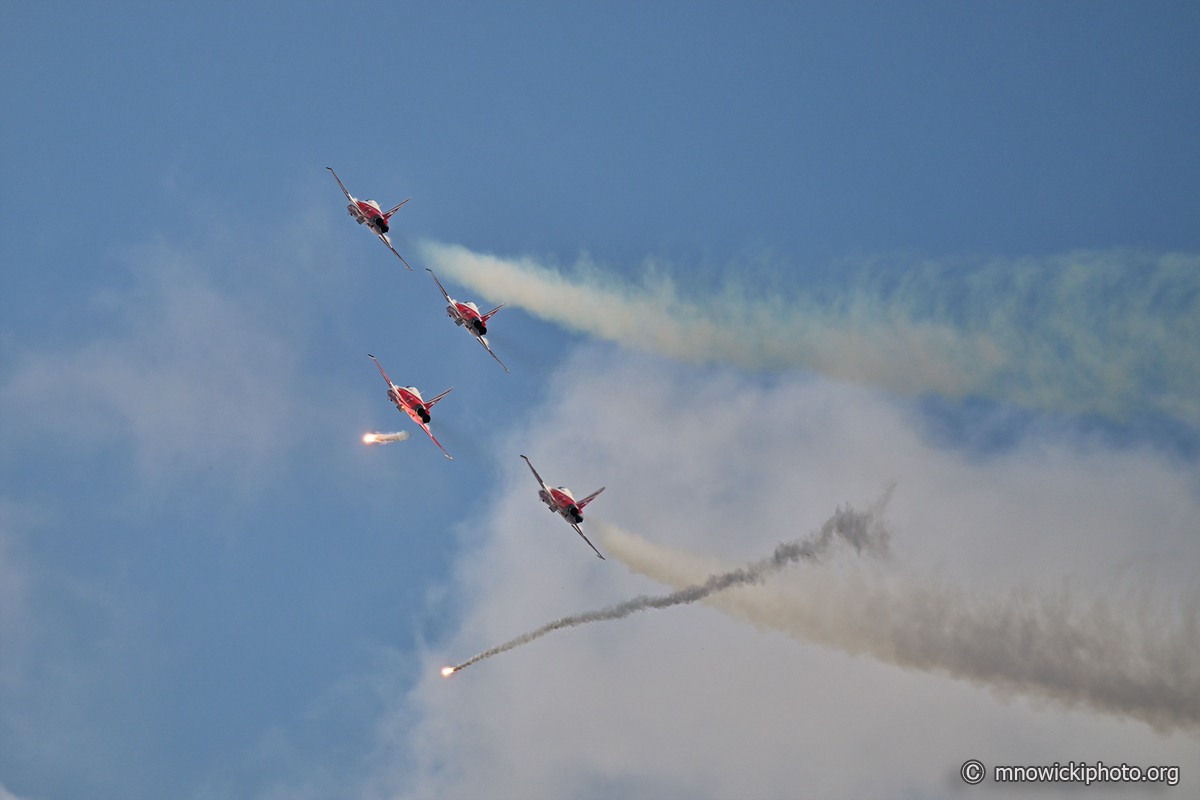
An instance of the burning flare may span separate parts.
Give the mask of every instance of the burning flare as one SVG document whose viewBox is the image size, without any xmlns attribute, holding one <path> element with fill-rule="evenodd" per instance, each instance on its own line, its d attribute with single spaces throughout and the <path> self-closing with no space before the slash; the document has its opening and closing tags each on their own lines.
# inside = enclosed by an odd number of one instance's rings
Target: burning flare
<svg viewBox="0 0 1200 800">
<path fill-rule="evenodd" d="M 443 668 L 441 672 L 443 676 L 448 676 L 452 674 L 452 673 L 456 671 L 454 667 L 448 666 Z"/>
<path fill-rule="evenodd" d="M 378 443 L 384 443 L 397 441 L 401 441 L 410 437 L 408 432 L 383 433 L 375 432 L 363 434 L 362 441 L 367 444 Z"/>
</svg>

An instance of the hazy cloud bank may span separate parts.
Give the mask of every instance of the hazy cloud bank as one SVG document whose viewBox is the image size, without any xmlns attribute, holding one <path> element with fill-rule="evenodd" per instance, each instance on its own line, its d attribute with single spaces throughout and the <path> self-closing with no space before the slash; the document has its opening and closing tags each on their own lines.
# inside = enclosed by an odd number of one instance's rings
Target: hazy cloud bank
<svg viewBox="0 0 1200 800">
<path fill-rule="evenodd" d="M 1155 719 L 1172 690 L 1194 686 L 1196 537 L 1200 487 L 1195 465 L 1137 445 L 1115 448 L 1069 432 L 1032 428 L 1010 446 L 982 457 L 927 441 L 906 406 L 874 391 L 801 374 L 750 382 L 736 370 L 694 368 L 606 347 L 586 346 L 562 368 L 551 396 L 497 453 L 510 472 L 487 518 L 470 521 L 470 541 L 444 594 L 461 610 L 462 625 L 449 641 L 432 644 L 424 659 L 425 675 L 393 718 L 405 727 L 393 772 L 378 777 L 405 797 L 780 797 L 804 790 L 824 797 L 904 796 L 952 797 L 963 787 L 954 770 L 968 757 L 991 763 L 1024 763 L 1039 753 L 1051 759 L 1114 758 L 1147 764 L 1191 763 L 1197 755 L 1194 728 L 1167 713 L 1159 731 L 1130 717 Z M 712 558 L 678 557 L 696 571 L 659 578 L 703 579 L 817 531 L 838 505 L 866 506 L 894 478 L 898 485 L 885 514 L 895 566 L 878 572 L 837 562 L 789 571 L 756 590 L 731 590 L 722 598 L 768 597 L 765 612 L 802 610 L 796 633 L 770 618 L 752 627 L 741 610 L 688 605 L 558 632 L 445 679 L 439 669 L 564 615 L 666 592 L 645 577 L 599 560 L 537 502 L 534 484 L 515 452 L 526 452 L 547 478 L 574 486 L 609 485 L 584 525 L 597 532 L 605 519 L 654 536 L 655 546 L 673 554 L 708 553 Z M 636 387 L 637 415 L 611 398 Z M 1141 689 L 1155 692 L 1154 708 L 1140 713 Z"/>
<path fill-rule="evenodd" d="M 295 441 L 297 430 L 319 423 L 327 405 L 358 406 L 358 398 L 332 397 L 337 391 L 305 380 L 313 325 L 308 314 L 298 313 L 315 293 L 337 302 L 337 266 L 319 262 L 320 243 L 312 238 L 285 239 L 281 254 L 272 251 L 278 240 L 263 244 L 220 230 L 199 247 L 183 248 L 159 239 L 121 254 L 125 286 L 97 292 L 66 344 L 12 345 L 0 385 L 0 407 L 5 411 L 4 440 L 14 451 L 58 453 L 116 447 L 108 452 L 131 453 L 139 475 L 152 479 L 168 470 L 221 467 L 243 480 Z"/>
<path fill-rule="evenodd" d="M 803 565 L 773 576 L 766 585 L 737 585 L 699 599 L 763 629 L 771 629 L 903 667 L 933 671 L 983 684 L 1000 692 L 1015 692 L 1138 719 L 1163 732 L 1200 727 L 1200 610 L 1194 601 L 1175 614 L 1138 607 L 1118 609 L 1101 598 L 1085 603 L 1065 592 L 1055 595 L 1025 587 L 1000 598 L 969 592 L 948 578 L 934 579 L 881 568 L 832 569 Z M 610 524 L 597 524 L 598 537 L 607 551 L 634 571 L 682 590 L 734 569 L 677 549 L 662 547 Z"/>
</svg>

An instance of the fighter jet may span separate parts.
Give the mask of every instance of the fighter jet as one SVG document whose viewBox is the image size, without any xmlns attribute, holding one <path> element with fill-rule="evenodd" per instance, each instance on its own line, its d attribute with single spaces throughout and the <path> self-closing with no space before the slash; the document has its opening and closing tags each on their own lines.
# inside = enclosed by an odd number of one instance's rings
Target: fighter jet
<svg viewBox="0 0 1200 800">
<path fill-rule="evenodd" d="M 387 234 L 389 230 L 389 218 L 412 197 L 408 198 L 386 212 L 381 211 L 379 204 L 373 200 L 360 201 L 355 198 L 348 192 L 332 168 L 326 167 L 333 175 L 349 201 L 348 212 L 360 224 L 366 224 L 391 251 L 401 260 L 408 269 L 413 270 L 393 247 Z"/>
<path fill-rule="evenodd" d="M 540 486 L 539 497 L 548 507 L 551 512 L 558 513 L 583 539 L 593 550 L 599 558 L 605 559 L 583 533 L 580 524 L 583 520 L 582 509 L 602 492 L 607 487 L 603 487 L 580 501 L 576 501 L 568 488 L 564 487 L 550 488 L 542 480 L 526 456 L 521 455 L 533 473 Z"/>
<path fill-rule="evenodd" d="M 431 433 L 428 426 L 430 419 L 429 409 L 450 391 L 453 387 L 446 390 L 428 401 L 423 400 L 415 386 L 399 387 L 392 383 L 374 356 L 369 354 L 389 386 L 387 393 L 389 399 L 396 404 L 398 410 L 402 411 L 412 418 L 414 422 L 420 426 L 448 458 L 452 458 L 445 450 Z"/>
<path fill-rule="evenodd" d="M 451 298 L 431 270 L 427 268 L 444 296 L 448 304 L 446 310 L 449 317 L 454 320 L 457 326 L 462 326 L 478 340 L 507 373 L 507 369 L 490 348 L 485 335 L 487 331 L 486 323 L 505 303 L 499 305 L 487 312 L 481 314 L 477 306 L 472 302 L 460 303 Z"/>
</svg>

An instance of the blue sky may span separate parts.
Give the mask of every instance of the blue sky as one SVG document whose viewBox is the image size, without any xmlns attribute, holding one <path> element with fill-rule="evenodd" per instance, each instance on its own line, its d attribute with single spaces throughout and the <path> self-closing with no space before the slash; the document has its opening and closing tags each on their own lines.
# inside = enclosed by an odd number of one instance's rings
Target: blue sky
<svg viewBox="0 0 1200 800">
<path fill-rule="evenodd" d="M 960 761 L 1100 759 L 1196 765 L 1195 726 L 1161 731 L 1141 717 L 973 673 L 887 659 L 877 645 L 723 606 L 681 609 L 550 637 L 442 682 L 436 669 L 557 617 L 668 588 L 670 571 L 623 551 L 602 563 L 538 505 L 521 453 L 550 481 L 583 492 L 607 486 L 588 514 L 672 551 L 680 571 L 691 557 L 740 564 L 819 527 L 841 503 L 869 504 L 891 480 L 894 557 L 881 581 L 897 592 L 929 575 L 982 592 L 980 608 L 1003 607 L 1020 590 L 1082 608 L 1107 597 L 1131 638 L 1195 655 L 1200 504 L 1200 126 L 1200 12 L 1188 3 L 686 5 L 682 4 L 47 4 L 0 8 L 0 432 L 3 438 L 0 507 L 0 798 L 120 797 L 727 796 L 788 796 L 801 784 L 827 796 L 953 795 Z M 447 394 L 432 423 L 450 462 L 388 403 L 368 352 L 400 383 Z M 492 320 L 490 341 L 511 376 L 448 321 L 429 266 L 457 299 L 510 304 Z M 404 205 L 392 234 L 412 273 L 350 220 L 328 165 L 357 197 Z M 365 448 L 365 431 L 411 431 L 407 441 Z M 748 684 L 748 664 L 772 664 Z M 847 754 L 875 753 L 867 769 Z"/>
</svg>

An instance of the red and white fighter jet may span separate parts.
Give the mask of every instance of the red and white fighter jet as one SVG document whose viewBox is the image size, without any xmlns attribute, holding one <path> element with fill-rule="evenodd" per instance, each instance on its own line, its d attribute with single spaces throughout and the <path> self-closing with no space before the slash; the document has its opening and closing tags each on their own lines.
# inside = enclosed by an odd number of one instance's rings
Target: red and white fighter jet
<svg viewBox="0 0 1200 800">
<path fill-rule="evenodd" d="M 580 524 L 583 520 L 582 509 L 602 492 L 607 487 L 603 487 L 580 501 L 576 501 L 568 488 L 564 487 L 550 488 L 542 480 L 526 456 L 521 455 L 533 473 L 540 485 L 539 497 L 548 507 L 551 512 L 560 514 L 594 551 L 599 558 L 605 559 L 583 533 Z"/>
<path fill-rule="evenodd" d="M 334 176 L 346 197 L 349 201 L 348 212 L 360 224 L 366 224 L 378 237 L 405 265 L 408 269 L 413 270 L 393 247 L 387 234 L 389 230 L 389 218 L 412 197 L 408 198 L 386 212 L 381 211 L 379 204 L 373 200 L 357 200 L 346 189 L 332 168 L 326 167 Z"/>
<path fill-rule="evenodd" d="M 449 317 L 454 320 L 456 325 L 462 326 L 478 340 L 507 373 L 507 369 L 490 348 L 485 337 L 487 330 L 486 323 L 505 303 L 499 305 L 487 312 L 481 314 L 477 306 L 473 302 L 461 303 L 451 298 L 431 270 L 427 268 L 448 303 L 446 310 Z"/>
<path fill-rule="evenodd" d="M 392 383 L 374 356 L 369 354 L 383 376 L 388 385 L 387 397 L 396 405 L 398 409 L 408 414 L 413 421 L 420 426 L 448 458 L 452 458 L 439 443 L 429 430 L 428 425 L 430 418 L 429 409 L 450 391 L 453 387 L 427 401 L 422 399 L 419 391 L 413 386 L 399 387 Z"/>
</svg>

